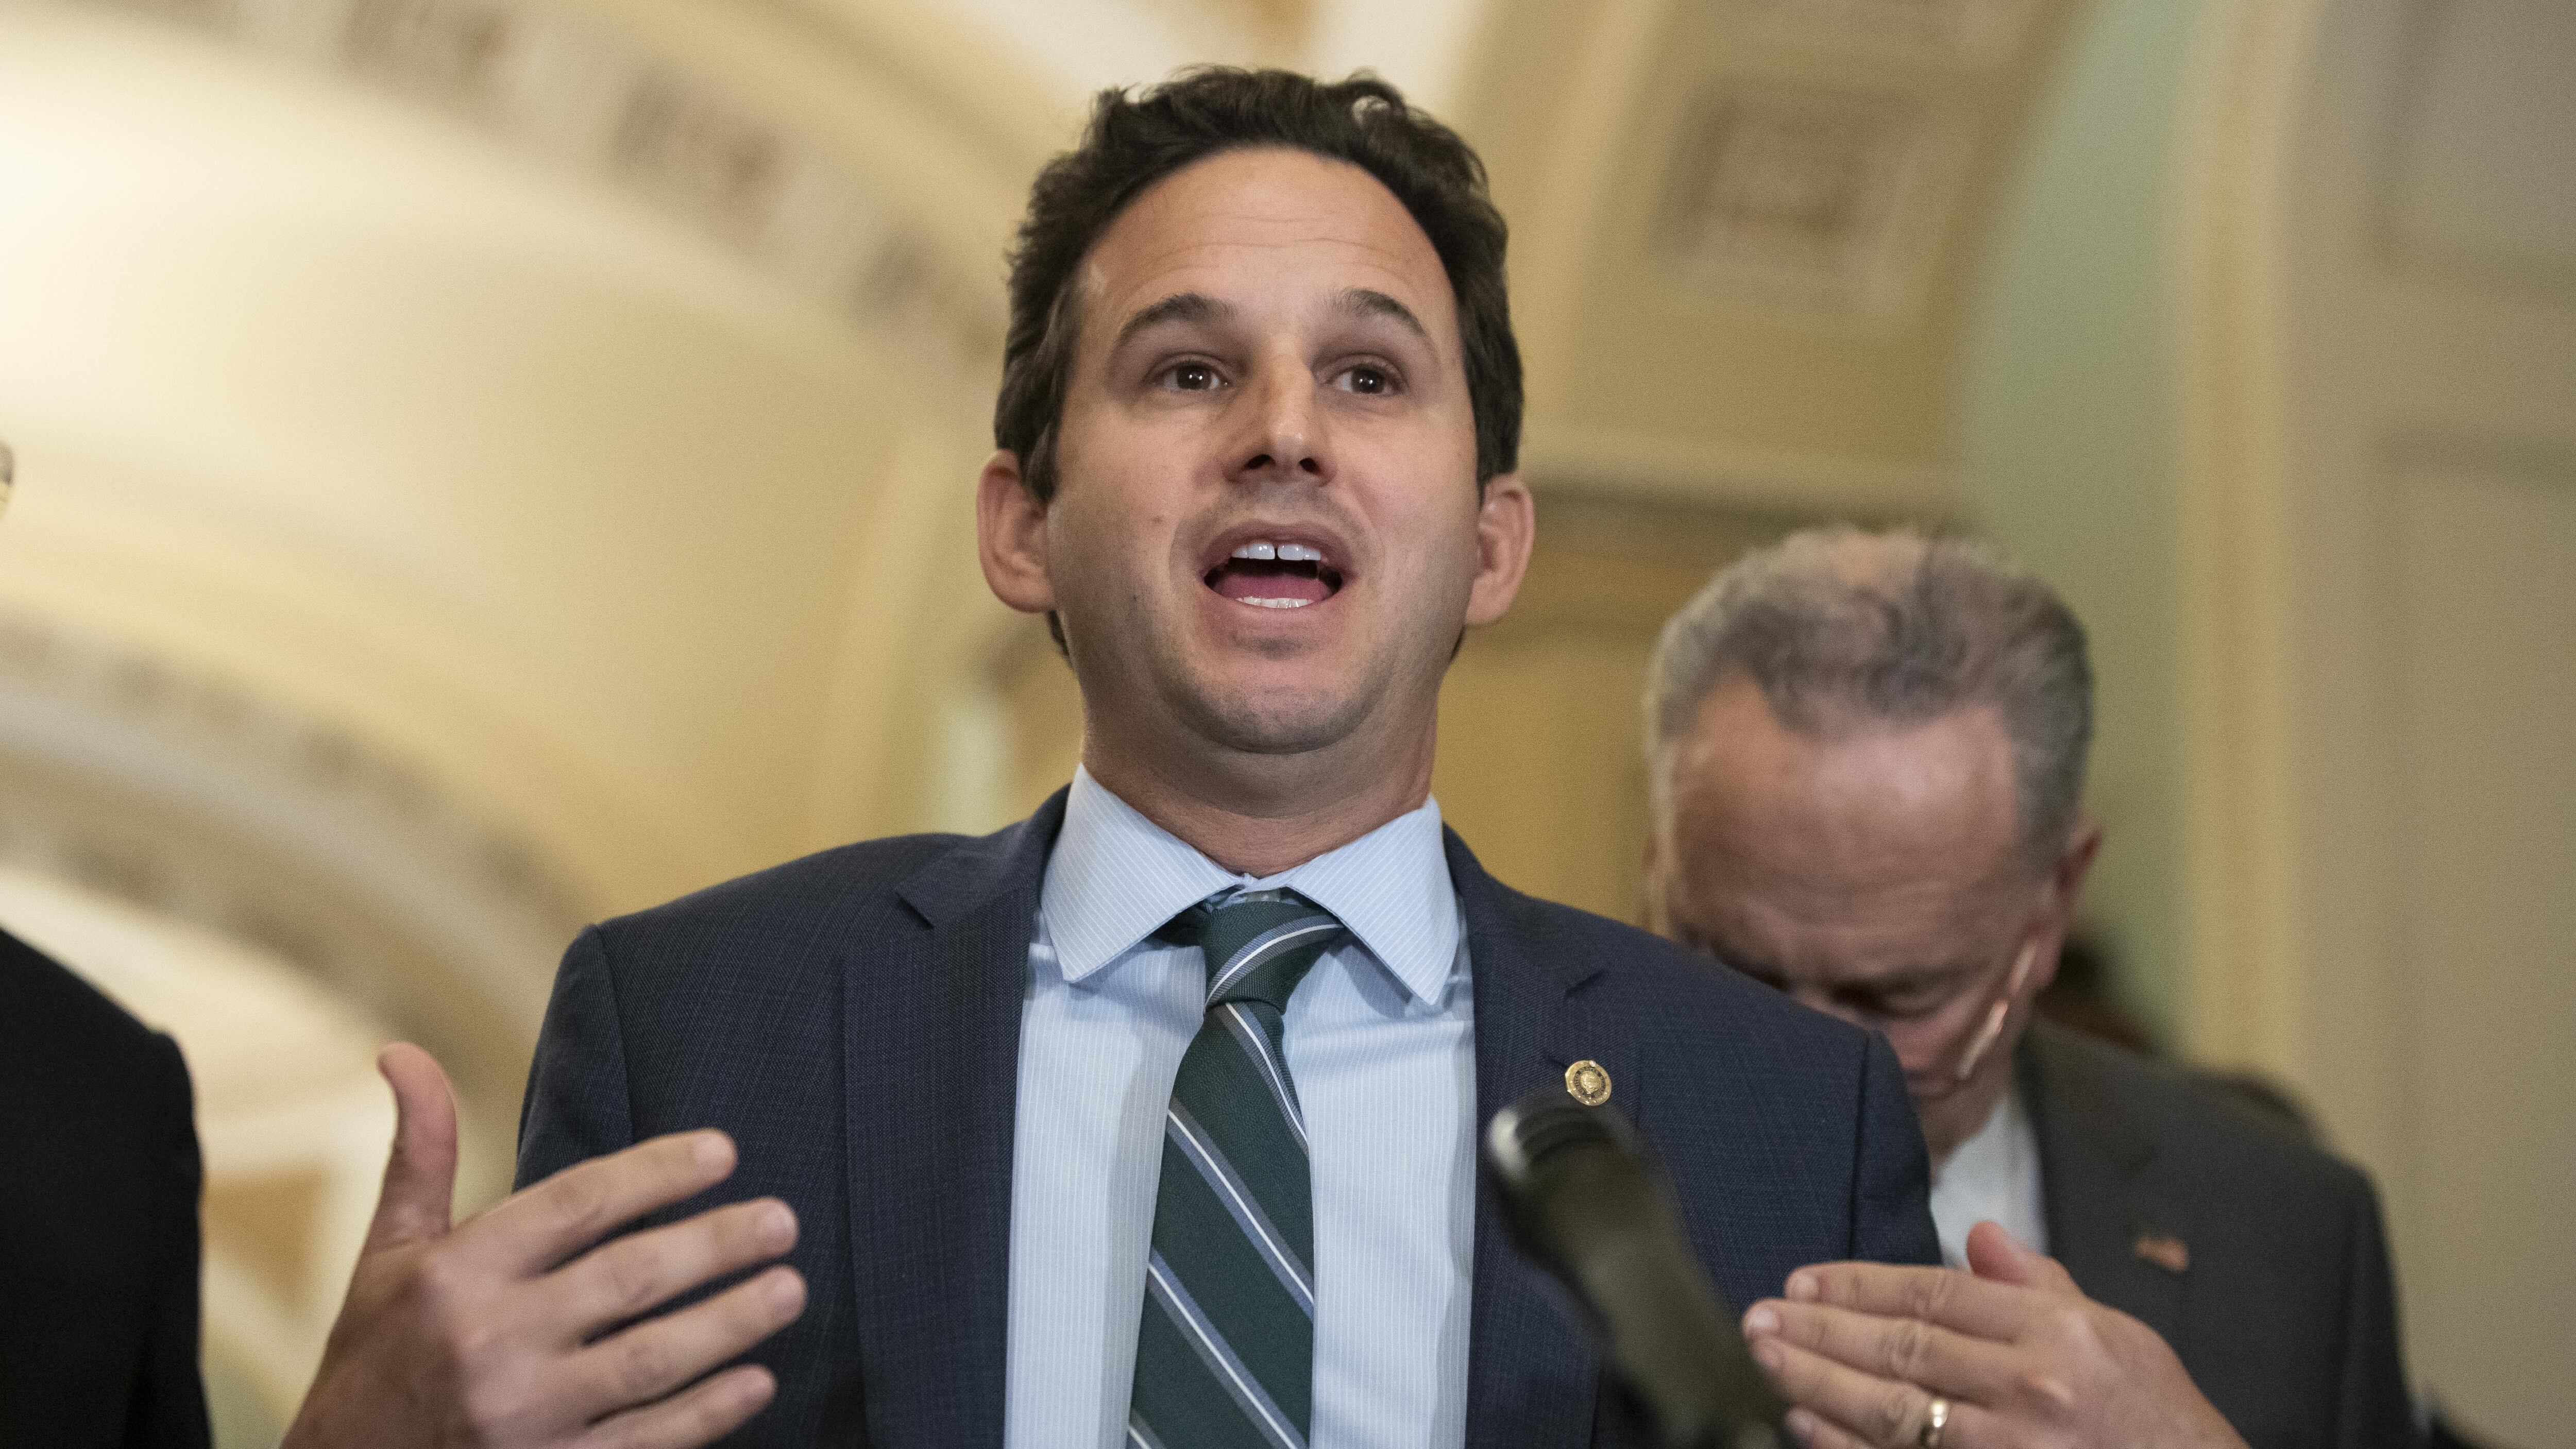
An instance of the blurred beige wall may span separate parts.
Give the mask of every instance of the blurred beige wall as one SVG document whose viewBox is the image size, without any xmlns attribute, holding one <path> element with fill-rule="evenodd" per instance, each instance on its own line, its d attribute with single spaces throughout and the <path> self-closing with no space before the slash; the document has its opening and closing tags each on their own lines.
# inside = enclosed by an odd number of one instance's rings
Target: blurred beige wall
<svg viewBox="0 0 2576 1449">
<path fill-rule="evenodd" d="M 2104 679 L 2094 802 L 2111 829 L 2093 897 L 2140 1001 L 2193 1056 L 2255 1067 L 2306 1098 L 2336 1148 L 2370 1168 L 2386 1198 L 2414 1373 L 2463 1423 L 2513 1445 L 2570 1443 L 2576 1333 L 2576 1077 L 2559 1037 L 2576 1016 L 2576 794 L 2563 744 L 2576 666 L 2566 642 L 2576 569 L 2576 89 L 2576 10 L 2531 0 L 2107 3 L 2070 59 L 2060 106 L 2037 138 L 1971 354 L 1968 461 L 1981 522 L 2063 586 L 2092 631 Z"/>
</svg>

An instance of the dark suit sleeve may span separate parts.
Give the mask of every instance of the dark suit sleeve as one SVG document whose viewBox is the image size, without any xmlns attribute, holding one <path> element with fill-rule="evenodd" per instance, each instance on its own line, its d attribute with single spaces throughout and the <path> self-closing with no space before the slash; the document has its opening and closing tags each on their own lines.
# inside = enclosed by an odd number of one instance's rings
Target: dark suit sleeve
<svg viewBox="0 0 2576 1449">
<path fill-rule="evenodd" d="M 2341 1449 L 2409 1449 L 2420 1442 L 2405 1382 L 2398 1342 L 2394 1284 L 2375 1193 L 2366 1180 L 2356 1183 L 2347 1217 L 2349 1262 L 2346 1337 L 2341 1368 L 2341 1419 L 2333 1442 Z"/>
<path fill-rule="evenodd" d="M 575 938 L 559 969 L 530 1069 L 520 1127 L 516 1182 L 522 1189 L 580 1161 L 622 1149 L 634 1141 L 617 995 L 606 943 L 598 927 L 592 925 Z"/>
<path fill-rule="evenodd" d="M 1852 1259 L 1909 1264 L 1940 1265 L 1939 1241 L 1928 1209 L 1928 1153 L 1899 1065 L 1883 1037 L 1871 1035 L 1861 1073 L 1850 1252 Z"/>
<path fill-rule="evenodd" d="M 155 1289 L 134 1394 L 130 1403 L 124 1443 L 136 1449 L 203 1449 L 212 1439 L 200 1372 L 200 1210 L 202 1166 L 194 1116 L 192 1087 L 180 1050 L 168 1036 L 152 1037 L 160 1138 L 156 1164 L 160 1205 L 154 1216 Z"/>
</svg>

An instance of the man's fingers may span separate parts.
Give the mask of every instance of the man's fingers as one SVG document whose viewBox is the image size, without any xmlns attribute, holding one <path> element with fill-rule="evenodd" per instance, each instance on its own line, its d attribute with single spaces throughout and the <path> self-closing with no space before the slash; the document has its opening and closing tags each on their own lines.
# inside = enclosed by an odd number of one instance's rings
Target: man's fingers
<svg viewBox="0 0 2576 1449">
<path fill-rule="evenodd" d="M 780 1265 L 687 1309 L 631 1326 L 576 1353 L 566 1367 L 571 1399 L 585 1418 L 597 1418 L 658 1401 L 783 1328 L 801 1313 L 805 1300 L 804 1280 L 792 1269 Z"/>
<path fill-rule="evenodd" d="M 753 1416 L 776 1396 L 775 1379 L 764 1367 L 745 1365 L 726 1371 L 660 1403 L 613 1416 L 593 1426 L 576 1442 L 584 1449 L 695 1449 L 727 1434 Z"/>
<path fill-rule="evenodd" d="M 555 1341 L 568 1346 L 585 1342 L 603 1328 L 638 1317 L 672 1297 L 727 1274 L 782 1255 L 795 1245 L 798 1228 L 793 1210 L 774 1198 L 717 1208 L 684 1221 L 618 1239 L 594 1249 L 549 1276 L 540 1287 L 547 1299 L 542 1314 Z"/>
<path fill-rule="evenodd" d="M 1784 1399 L 1810 1417 L 1804 1424 L 1792 1413 L 1792 1422 L 1812 1449 L 1848 1449 L 1855 1444 L 1880 1449 L 1912 1449 L 1928 1420 L 1932 1393 L 1916 1386 L 1867 1374 L 1773 1336 L 1754 1345 L 1755 1355 Z M 1945 1449 L 1979 1449 L 1988 1416 L 1974 1405 L 1953 1400 L 1943 1434 Z"/>
<path fill-rule="evenodd" d="M 451 1225 L 457 1150 L 457 1117 L 453 1095 L 446 1075 L 428 1051 L 401 1041 L 385 1047 L 376 1062 L 395 1099 L 396 1126 L 378 1202 L 364 1247 L 370 1252 L 402 1243 L 434 1239 L 447 1233 Z"/>
<path fill-rule="evenodd" d="M 550 1270 L 638 1217 L 691 1196 L 726 1179 L 737 1160 L 731 1140 L 716 1130 L 668 1134 L 570 1167 L 504 1200 L 465 1226 L 456 1235 L 482 1263 L 499 1273 L 524 1278 Z"/>
<path fill-rule="evenodd" d="M 2061 1264 L 2022 1243 L 1998 1223 L 1982 1221 L 1973 1226 L 1965 1244 L 1969 1270 L 1981 1279 L 2060 1294 L 2081 1292 Z"/>
<path fill-rule="evenodd" d="M 1875 1316 L 1828 1305 L 1767 1300 L 1745 1314 L 1747 1336 L 1756 1343 L 1776 1339 L 1876 1378 L 1906 1382 L 1933 1392 L 1992 1404 L 2010 1392 L 2014 1379 L 2013 1353 L 2005 1346 L 1966 1336 L 1916 1319 Z"/>
<path fill-rule="evenodd" d="M 1958 1270 L 1859 1262 L 1837 1262 L 1800 1268 L 1789 1276 L 1784 1295 L 1793 1302 L 1817 1302 L 1884 1317 L 1911 1318 L 1983 1339 L 2009 1341 L 2042 1305 L 2027 1289 L 1982 1280 Z"/>
</svg>

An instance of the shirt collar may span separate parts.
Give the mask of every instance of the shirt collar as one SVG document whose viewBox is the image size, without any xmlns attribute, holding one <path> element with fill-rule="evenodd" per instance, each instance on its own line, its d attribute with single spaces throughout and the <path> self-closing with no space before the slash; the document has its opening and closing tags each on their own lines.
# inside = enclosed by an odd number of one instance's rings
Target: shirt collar
<svg viewBox="0 0 2576 1449">
<path fill-rule="evenodd" d="M 1432 800 L 1355 840 L 1278 875 L 1257 880 L 1228 871 L 1136 811 L 1078 767 L 1042 887 L 1041 914 L 1064 980 L 1078 982 L 1113 962 L 1189 905 L 1230 887 L 1290 888 L 1332 912 L 1419 1003 L 1440 1004 L 1455 962 L 1463 927 L 1445 856 L 1439 810 Z"/>
<path fill-rule="evenodd" d="M 1933 1174 L 1936 1186 L 1946 1182 L 1969 1192 L 2001 1192 L 2036 1158 L 2029 1146 L 2034 1139 L 2017 1086 L 2009 1088 L 1996 1102 L 1983 1125 L 1957 1147 Z"/>
</svg>

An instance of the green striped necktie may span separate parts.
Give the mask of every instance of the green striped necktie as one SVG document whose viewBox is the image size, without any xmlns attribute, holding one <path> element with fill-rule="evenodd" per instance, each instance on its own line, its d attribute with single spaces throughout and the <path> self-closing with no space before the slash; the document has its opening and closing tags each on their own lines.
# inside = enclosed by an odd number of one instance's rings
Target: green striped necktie
<svg viewBox="0 0 2576 1449">
<path fill-rule="evenodd" d="M 1127 1439 L 1138 1449 L 1304 1449 L 1311 1422 L 1314 1285 L 1313 1217 L 1305 1126 L 1283 1052 L 1283 1012 L 1290 995 L 1320 955 L 1347 935 L 1336 917 L 1289 891 L 1244 892 L 1191 907 L 1156 934 L 1158 940 L 1200 946 L 1208 966 L 1204 1022 L 1182 1058 L 1167 1114 L 1145 1299 L 1141 1319 Z"/>
</svg>

